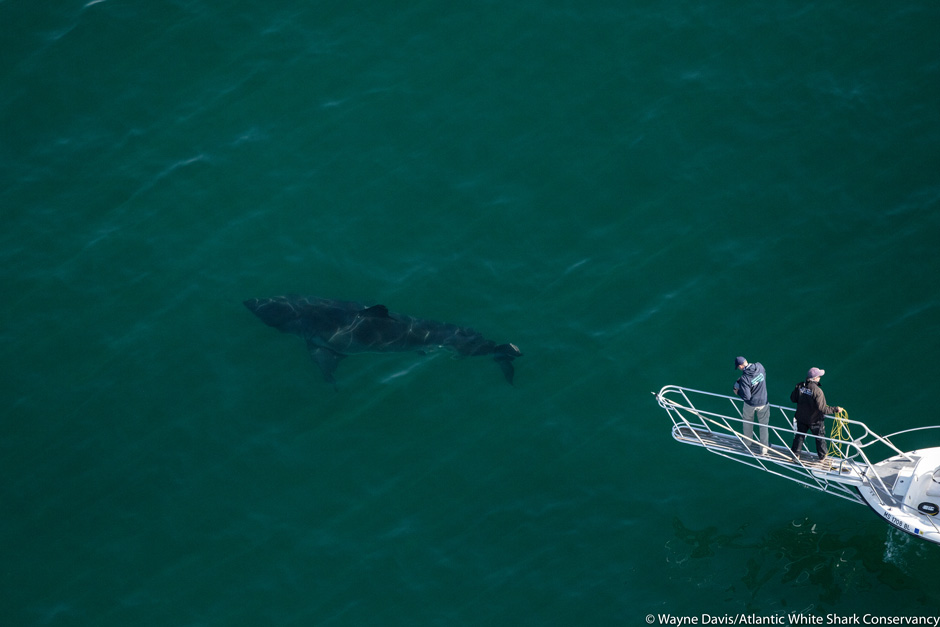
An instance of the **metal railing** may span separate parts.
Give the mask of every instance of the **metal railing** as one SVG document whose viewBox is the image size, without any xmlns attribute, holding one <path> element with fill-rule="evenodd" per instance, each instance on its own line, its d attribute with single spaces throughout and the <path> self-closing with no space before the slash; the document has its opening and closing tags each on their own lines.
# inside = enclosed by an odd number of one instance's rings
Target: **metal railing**
<svg viewBox="0 0 940 627">
<path fill-rule="evenodd" d="M 762 453 L 763 445 L 757 438 L 759 429 L 765 426 L 755 421 L 745 421 L 742 412 L 743 401 L 736 397 L 671 385 L 666 385 L 656 395 L 657 403 L 668 412 L 673 423 L 673 435 L 677 440 L 702 446 L 711 452 L 853 502 L 865 503 L 853 486 L 870 483 L 883 504 L 900 505 L 867 456 L 866 448 L 879 442 L 904 460 L 915 461 L 899 449 L 886 437 L 878 435 L 862 422 L 843 418 L 846 437 L 837 439 L 827 435 L 819 437 L 831 451 L 838 444 L 842 451 L 838 457 L 831 457 L 826 465 L 794 455 L 790 449 L 791 442 L 798 432 L 794 427 L 794 408 L 770 404 L 772 418 L 767 423 L 769 451 Z M 741 426 L 746 422 L 753 423 L 753 437 L 744 436 Z M 725 402 L 730 403 L 731 414 L 724 410 Z M 818 437 L 809 432 L 808 438 Z M 891 503 L 885 503 L 884 499 L 891 499 Z"/>
</svg>

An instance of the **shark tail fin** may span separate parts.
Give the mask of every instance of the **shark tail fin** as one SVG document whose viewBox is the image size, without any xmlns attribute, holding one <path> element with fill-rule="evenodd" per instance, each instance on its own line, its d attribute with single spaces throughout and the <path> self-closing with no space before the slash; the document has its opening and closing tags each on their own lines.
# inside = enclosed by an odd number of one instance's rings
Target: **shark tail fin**
<svg viewBox="0 0 940 627">
<path fill-rule="evenodd" d="M 494 359 L 499 365 L 508 383 L 512 386 L 514 375 L 514 368 L 512 362 L 514 358 L 523 356 L 523 354 L 515 344 L 505 344 L 497 345 L 494 350 Z"/>
</svg>

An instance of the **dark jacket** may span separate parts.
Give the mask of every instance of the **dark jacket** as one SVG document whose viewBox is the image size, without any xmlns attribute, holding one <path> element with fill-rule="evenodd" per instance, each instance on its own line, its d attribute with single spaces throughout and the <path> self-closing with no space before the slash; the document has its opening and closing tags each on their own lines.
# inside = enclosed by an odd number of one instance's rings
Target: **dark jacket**
<svg viewBox="0 0 940 627">
<path fill-rule="evenodd" d="M 768 401 L 768 396 L 766 386 L 766 373 L 764 367 L 759 363 L 752 363 L 744 368 L 742 376 L 736 382 L 734 388 L 736 394 L 748 405 L 758 407 L 766 405 Z"/>
<path fill-rule="evenodd" d="M 798 423 L 808 425 L 823 421 L 826 415 L 833 415 L 837 412 L 835 408 L 827 405 L 823 391 L 816 382 L 807 380 L 797 384 L 791 393 L 790 400 L 797 404 L 795 417 Z"/>
</svg>

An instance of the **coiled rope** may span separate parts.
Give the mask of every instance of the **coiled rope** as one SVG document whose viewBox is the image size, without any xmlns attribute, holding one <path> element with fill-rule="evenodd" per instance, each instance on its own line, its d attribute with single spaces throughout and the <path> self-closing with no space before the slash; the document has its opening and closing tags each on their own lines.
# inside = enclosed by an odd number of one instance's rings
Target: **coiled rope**
<svg viewBox="0 0 940 627">
<path fill-rule="evenodd" d="M 829 454 L 832 456 L 845 459 L 846 453 L 848 453 L 848 448 L 847 444 L 852 439 L 849 431 L 847 410 L 843 409 L 834 415 L 835 419 L 832 425 L 830 437 L 832 438 L 830 445 Z M 844 450 L 843 445 L 846 445 Z"/>
</svg>

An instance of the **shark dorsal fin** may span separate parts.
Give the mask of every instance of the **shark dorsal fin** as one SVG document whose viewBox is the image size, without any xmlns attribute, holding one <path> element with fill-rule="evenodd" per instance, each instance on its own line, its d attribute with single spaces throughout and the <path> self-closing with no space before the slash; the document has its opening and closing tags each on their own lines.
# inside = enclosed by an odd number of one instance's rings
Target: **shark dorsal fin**
<svg viewBox="0 0 940 627">
<path fill-rule="evenodd" d="M 386 318 L 390 318 L 389 312 L 386 306 L 379 304 L 365 309 L 359 312 L 359 315 L 365 317 Z"/>
</svg>

